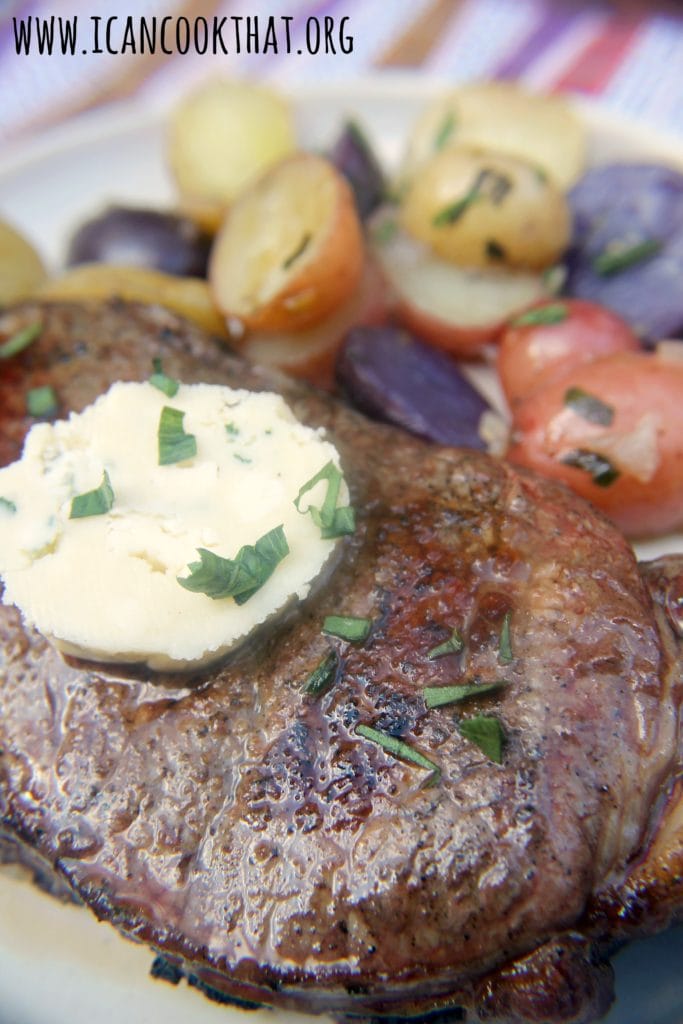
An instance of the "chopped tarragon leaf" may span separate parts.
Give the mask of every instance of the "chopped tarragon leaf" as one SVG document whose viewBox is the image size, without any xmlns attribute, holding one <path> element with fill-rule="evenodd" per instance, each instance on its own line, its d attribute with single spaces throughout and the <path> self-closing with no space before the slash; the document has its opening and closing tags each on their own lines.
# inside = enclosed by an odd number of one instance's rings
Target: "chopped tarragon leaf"
<svg viewBox="0 0 683 1024">
<path fill-rule="evenodd" d="M 264 535 L 253 545 L 245 545 L 238 552 L 234 559 L 224 558 L 204 548 L 197 549 L 201 561 L 189 563 L 190 576 L 177 578 L 179 583 L 187 590 L 205 594 L 213 599 L 232 597 L 238 605 L 245 603 L 265 584 L 281 561 L 290 552 L 282 524 Z"/>
<path fill-rule="evenodd" d="M 570 408 L 581 417 L 591 422 L 599 425 L 608 426 L 612 423 L 614 416 L 614 408 L 579 387 L 572 387 L 566 390 L 564 397 L 564 404 Z"/>
<path fill-rule="evenodd" d="M 598 453 L 584 449 L 578 449 L 564 455 L 561 460 L 564 464 L 583 470 L 588 473 L 596 485 L 607 488 L 619 478 L 620 472 L 608 459 Z"/>
<path fill-rule="evenodd" d="M 427 655 L 428 659 L 433 660 L 454 653 L 458 653 L 462 651 L 464 647 L 464 642 L 462 637 L 457 629 L 453 629 L 452 633 L 449 639 L 431 649 Z"/>
<path fill-rule="evenodd" d="M 434 216 L 431 224 L 435 227 L 442 227 L 454 225 L 472 204 L 481 198 L 479 188 L 475 186 L 470 191 L 460 198 L 439 210 Z"/>
<path fill-rule="evenodd" d="M 158 457 L 159 465 L 168 465 L 189 459 L 195 456 L 197 452 L 196 436 L 185 432 L 183 426 L 184 412 L 168 406 L 164 406 L 161 413 L 158 429 Z"/>
<path fill-rule="evenodd" d="M 336 507 L 343 475 L 339 469 L 331 460 L 301 488 L 294 502 L 296 508 L 301 514 L 310 513 L 314 523 L 320 528 L 322 539 L 333 539 L 346 534 L 352 534 L 355 530 L 355 514 L 352 506 Z M 321 507 L 309 506 L 303 511 L 300 504 L 302 497 L 310 490 L 321 481 L 327 481 L 327 491 Z"/>
<path fill-rule="evenodd" d="M 497 171 L 490 168 L 483 168 L 478 174 L 474 187 L 480 193 L 490 199 L 493 204 L 498 205 L 503 202 L 507 194 L 509 193 L 513 186 L 511 179 L 505 175 Z"/>
<path fill-rule="evenodd" d="M 305 251 L 312 239 L 311 233 L 307 232 L 302 237 L 297 246 L 283 262 L 282 265 L 282 269 L 285 270 L 290 269 L 294 263 Z"/>
<path fill-rule="evenodd" d="M 156 388 L 164 393 L 166 396 L 171 398 L 175 396 L 180 386 L 179 381 L 166 375 L 163 371 L 161 359 L 157 357 L 153 359 L 153 372 L 149 379 L 149 383 Z"/>
<path fill-rule="evenodd" d="M 24 328 L 13 335 L 0 345 L 0 360 L 8 359 L 20 353 L 36 340 L 42 332 L 43 326 L 39 321 Z"/>
<path fill-rule="evenodd" d="M 549 267 L 544 270 L 541 275 L 543 286 L 546 292 L 556 295 L 560 292 L 564 285 L 567 275 L 566 267 L 560 264 Z"/>
<path fill-rule="evenodd" d="M 239 453 L 234 453 L 234 458 L 238 461 L 244 464 L 251 464 L 253 460 L 250 458 Z"/>
<path fill-rule="evenodd" d="M 451 138 L 456 128 L 456 118 L 453 110 L 448 110 L 443 119 L 435 135 L 433 147 L 436 153 L 441 151 L 446 145 Z"/>
<path fill-rule="evenodd" d="M 479 716 L 459 720 L 458 725 L 459 730 L 464 737 L 478 746 L 489 759 L 501 765 L 503 759 L 502 754 L 505 735 L 501 724 L 498 718 L 491 716 Z"/>
<path fill-rule="evenodd" d="M 511 614 L 508 610 L 503 619 L 499 641 L 498 661 L 502 664 L 509 664 L 515 659 L 512 651 L 510 629 Z"/>
<path fill-rule="evenodd" d="M 105 468 L 102 481 L 98 487 L 90 491 L 76 496 L 72 499 L 69 518 L 73 519 L 89 517 L 107 513 L 113 506 L 115 498 L 108 473 Z"/>
<path fill-rule="evenodd" d="M 0 508 L 12 514 L 16 513 L 17 507 L 15 503 L 11 500 L 4 497 L 0 496 Z"/>
<path fill-rule="evenodd" d="M 232 437 L 239 435 L 240 431 L 236 424 L 234 422 L 230 422 L 225 425 L 225 429 L 228 435 Z"/>
<path fill-rule="evenodd" d="M 494 239 L 490 239 L 486 241 L 486 255 L 489 260 L 496 262 L 501 262 L 505 260 L 507 255 L 504 247 Z"/>
<path fill-rule="evenodd" d="M 320 662 L 308 677 L 304 685 L 304 693 L 310 696 L 317 697 L 325 693 L 332 685 L 335 679 L 339 662 L 339 657 L 336 651 L 330 651 Z"/>
<path fill-rule="evenodd" d="M 551 325 L 563 322 L 569 315 L 568 307 L 563 303 L 552 303 L 537 308 L 531 309 L 524 313 L 514 318 L 510 323 L 510 327 L 517 327 L 543 325 Z"/>
<path fill-rule="evenodd" d="M 58 410 L 58 400 L 54 390 L 51 386 L 47 385 L 30 389 L 26 395 L 26 401 L 27 411 L 30 416 L 36 418 L 48 418 L 54 416 Z"/>
<path fill-rule="evenodd" d="M 388 217 L 381 220 L 372 227 L 372 236 L 374 241 L 380 245 L 390 242 L 396 235 L 399 229 L 399 225 L 397 220 L 393 218 Z"/>
<path fill-rule="evenodd" d="M 368 618 L 332 615 L 325 618 L 322 629 L 323 633 L 354 643 L 361 642 L 368 638 L 372 625 L 372 620 Z"/>
<path fill-rule="evenodd" d="M 609 244 L 592 262 L 592 268 L 600 276 L 612 276 L 640 263 L 647 261 L 660 252 L 662 248 L 662 242 L 656 239 L 646 239 L 630 246 L 614 243 Z"/>
<path fill-rule="evenodd" d="M 398 738 L 365 725 L 359 724 L 355 728 L 355 732 L 377 744 L 396 758 L 408 761 L 432 772 L 426 785 L 433 786 L 440 780 L 441 770 L 436 764 Z"/>
<path fill-rule="evenodd" d="M 483 168 L 478 173 L 470 189 L 460 198 L 438 211 L 432 219 L 432 226 L 437 227 L 443 227 L 450 226 L 456 223 L 473 203 L 481 199 L 487 198 L 495 205 L 502 203 L 505 197 L 512 187 L 510 179 L 500 173 L 488 168 Z"/>
<path fill-rule="evenodd" d="M 321 535 L 323 539 L 332 539 L 340 536 L 353 534 L 356 528 L 355 511 L 352 506 L 343 506 L 343 507 L 335 509 L 331 526 L 324 528 L 321 527 Z M 315 522 L 315 517 L 312 511 L 312 516 Z"/>
<path fill-rule="evenodd" d="M 473 697 L 482 696 L 496 691 L 507 685 L 505 680 L 497 680 L 490 683 L 457 685 L 438 687 L 426 687 L 423 692 L 426 707 L 431 709 L 448 704 L 457 703 Z"/>
</svg>

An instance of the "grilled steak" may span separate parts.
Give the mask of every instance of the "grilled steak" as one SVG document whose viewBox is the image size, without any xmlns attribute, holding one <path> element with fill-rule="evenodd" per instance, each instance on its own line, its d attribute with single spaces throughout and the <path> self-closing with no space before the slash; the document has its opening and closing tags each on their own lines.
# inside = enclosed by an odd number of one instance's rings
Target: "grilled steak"
<svg viewBox="0 0 683 1024">
<path fill-rule="evenodd" d="M 201 333 L 162 310 L 112 304 L 96 311 L 65 305 L 23 308 L 0 318 L 2 334 L 40 318 L 45 327 L 38 341 L 0 369 L 0 462 L 16 458 L 26 428 L 22 397 L 27 387 L 51 383 L 65 411 L 85 407 L 115 379 L 147 379 L 153 357 L 162 356 L 165 372 L 181 379 L 281 390 L 301 420 L 325 427 L 341 453 L 359 524 L 326 588 L 230 663 L 189 676 L 162 676 L 64 659 L 8 606 L 0 610 L 0 814 L 5 837 L 55 872 L 99 916 L 159 953 L 157 973 L 186 974 L 216 997 L 345 1016 L 446 1014 L 451 1020 L 587 1022 L 604 1013 L 611 999 L 611 973 L 604 956 L 613 942 L 670 922 L 683 906 L 683 821 L 680 779 L 681 632 L 683 560 L 672 558 L 639 569 L 628 546 L 609 523 L 568 491 L 476 453 L 430 446 L 354 413 L 330 398 L 247 366 Z M 327 614 L 372 617 L 374 626 L 366 643 L 353 646 L 320 633 Z M 463 722 L 481 716 L 498 719 L 505 734 L 502 763 L 496 763 L 463 730 Z M 503 684 L 456 706 L 426 707 L 423 688 L 464 682 Z M 401 741 L 438 766 L 439 777 L 361 734 L 361 724 Z M 339 657 L 333 685 L 321 696 L 304 693 L 305 680 L 332 648 Z M 456 626 L 464 638 L 464 650 L 429 658 Z"/>
</svg>

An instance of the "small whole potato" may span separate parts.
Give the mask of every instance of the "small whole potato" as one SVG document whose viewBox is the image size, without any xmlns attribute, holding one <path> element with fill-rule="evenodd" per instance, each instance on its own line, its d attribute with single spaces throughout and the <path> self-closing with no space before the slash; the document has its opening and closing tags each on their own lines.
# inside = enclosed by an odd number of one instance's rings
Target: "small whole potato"
<svg viewBox="0 0 683 1024">
<path fill-rule="evenodd" d="M 564 97 L 531 92 L 515 83 L 502 81 L 472 83 L 441 95 L 426 106 L 412 129 L 403 165 L 402 178 L 409 179 L 419 172 L 420 166 L 437 152 L 454 147 L 462 147 L 511 155 L 541 169 L 563 189 L 570 187 L 582 173 L 586 152 L 586 130 Z"/>
<path fill-rule="evenodd" d="M 292 114 L 286 101 L 274 91 L 252 83 L 216 78 L 208 81 L 191 93 L 171 112 L 168 137 L 168 156 L 171 171 L 179 188 L 183 210 L 209 229 L 217 229 L 225 210 L 238 194 L 265 171 L 295 149 L 295 136 Z"/>
<path fill-rule="evenodd" d="M 462 149 L 447 149 L 424 164 L 408 188 L 401 207 L 401 222 L 408 232 L 431 247 L 442 258 L 462 266 L 477 267 L 507 266 L 538 270 L 549 266 L 558 259 L 568 244 L 571 226 L 569 208 L 561 191 L 538 169 L 514 157 Z"/>
</svg>

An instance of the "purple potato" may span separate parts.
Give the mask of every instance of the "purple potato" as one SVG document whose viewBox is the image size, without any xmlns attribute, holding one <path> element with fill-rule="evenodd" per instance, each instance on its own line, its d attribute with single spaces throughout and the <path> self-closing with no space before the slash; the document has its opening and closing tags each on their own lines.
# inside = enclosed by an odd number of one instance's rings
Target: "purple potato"
<svg viewBox="0 0 683 1024">
<path fill-rule="evenodd" d="M 622 316 L 646 343 L 679 334 L 683 329 L 683 292 L 680 287 L 683 270 L 683 174 L 662 166 L 637 164 L 616 164 L 596 168 L 588 172 L 568 195 L 574 219 L 573 241 L 567 259 L 568 277 L 564 291 L 573 296 L 601 303 Z"/>
<path fill-rule="evenodd" d="M 84 223 L 71 238 L 67 252 L 67 266 L 90 262 L 102 262 L 146 267 L 177 276 L 205 277 L 212 239 L 190 219 L 176 214 L 149 209 L 111 206 L 102 213 Z"/>
<path fill-rule="evenodd" d="M 352 188 L 359 216 L 364 221 L 385 200 L 387 191 L 384 173 L 364 134 L 355 122 L 347 122 L 330 152 L 330 159 L 337 169 L 345 176 Z"/>
<path fill-rule="evenodd" d="M 486 445 L 479 432 L 481 416 L 491 408 L 480 393 L 472 387 L 449 356 L 418 341 L 406 332 L 391 326 L 353 328 L 346 337 L 337 360 L 337 379 L 343 391 L 356 406 L 371 416 L 399 425 L 412 433 L 437 443 L 454 446 L 485 449 Z"/>
</svg>

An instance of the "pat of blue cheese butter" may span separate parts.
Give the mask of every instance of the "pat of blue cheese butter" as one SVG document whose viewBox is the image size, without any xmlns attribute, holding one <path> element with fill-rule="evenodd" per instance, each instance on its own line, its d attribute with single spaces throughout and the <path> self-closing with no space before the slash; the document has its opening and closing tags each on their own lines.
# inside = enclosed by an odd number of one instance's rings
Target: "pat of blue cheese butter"
<svg viewBox="0 0 683 1024">
<path fill-rule="evenodd" d="M 118 383 L 86 409 L 60 422 L 36 424 L 27 435 L 21 459 L 0 471 L 0 575 L 5 583 L 4 601 L 19 606 L 25 621 L 47 636 L 63 652 L 101 661 L 143 662 L 155 670 L 180 670 L 210 663 L 240 645 L 260 625 L 295 599 L 303 600 L 338 548 L 338 539 L 325 539 L 306 508 L 322 505 L 327 491 L 324 479 L 308 490 L 298 509 L 295 504 L 300 491 L 329 461 L 339 467 L 339 454 L 322 432 L 300 424 L 281 396 L 210 385 L 182 385 L 171 399 L 149 383 Z M 228 559 L 281 525 L 289 551 L 262 586 L 244 603 L 186 590 L 177 580 L 187 578 L 201 548 Z M 182 430 L 196 439 L 196 455 L 172 464 L 159 464 L 158 429 L 165 405 L 183 412 Z M 103 513 L 71 519 L 73 498 L 100 487 L 106 472 L 114 497 L 110 510 Z M 342 480 L 339 504 L 348 504 L 348 491 Z"/>
</svg>

